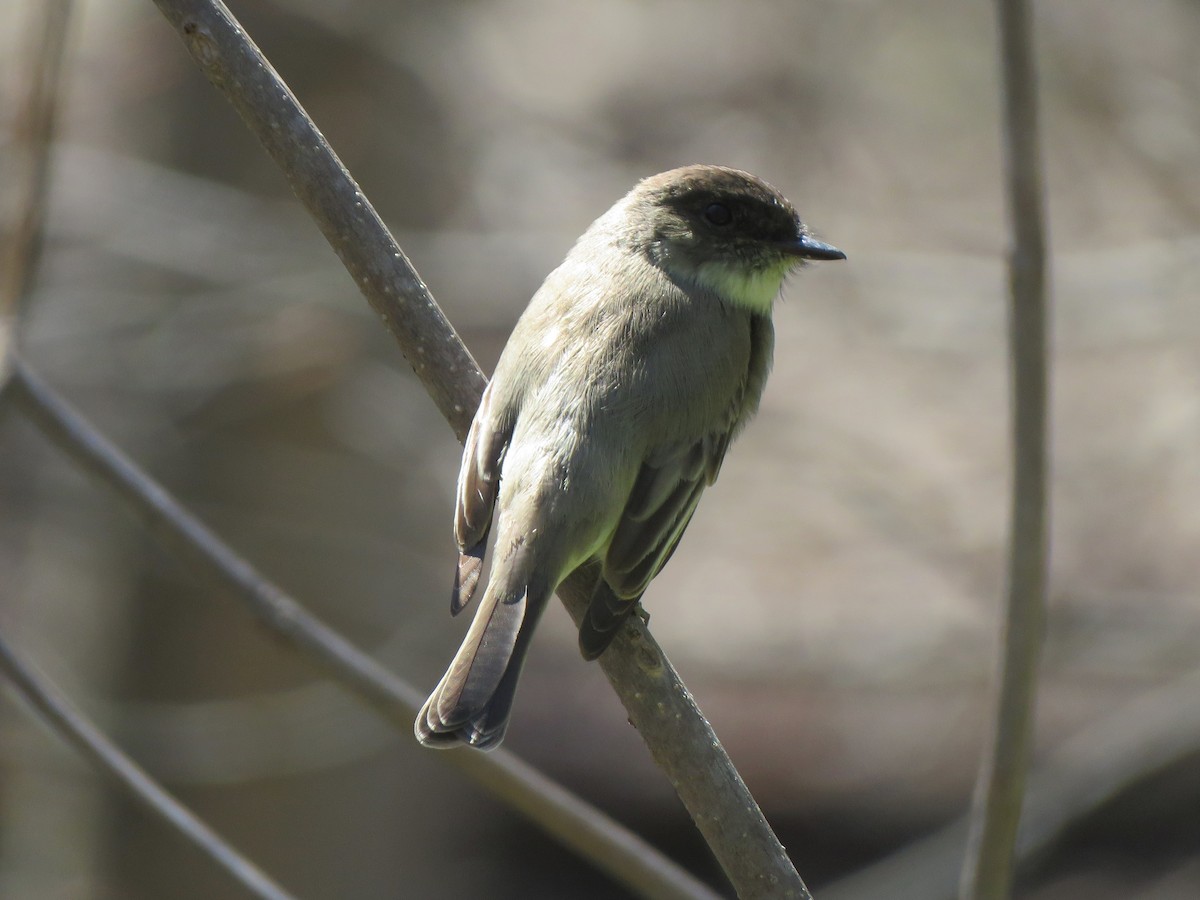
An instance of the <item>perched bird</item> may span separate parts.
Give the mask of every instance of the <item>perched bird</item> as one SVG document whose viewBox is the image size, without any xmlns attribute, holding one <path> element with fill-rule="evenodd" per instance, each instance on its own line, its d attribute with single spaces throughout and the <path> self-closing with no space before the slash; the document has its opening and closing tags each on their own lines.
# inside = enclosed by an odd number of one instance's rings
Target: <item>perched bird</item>
<svg viewBox="0 0 1200 900">
<path fill-rule="evenodd" d="M 653 578 L 672 555 L 706 486 L 715 481 L 730 442 L 756 411 L 771 363 L 773 343 L 772 308 L 786 274 L 812 259 L 845 259 L 843 252 L 812 237 L 785 196 L 753 174 L 700 164 L 648 177 L 592 224 L 532 298 L 503 351 L 467 437 L 458 480 L 454 530 L 461 553 L 450 606 L 455 615 L 469 603 L 478 583 L 489 530 L 495 529 L 489 581 L 475 618 L 453 662 L 417 717 L 414 733 L 431 748 L 464 743 L 483 749 L 495 748 L 504 737 L 519 676 L 537 621 L 559 584 L 582 563 L 599 559 L 602 572 L 578 635 L 582 655 L 592 660 L 605 651 Z"/>
</svg>

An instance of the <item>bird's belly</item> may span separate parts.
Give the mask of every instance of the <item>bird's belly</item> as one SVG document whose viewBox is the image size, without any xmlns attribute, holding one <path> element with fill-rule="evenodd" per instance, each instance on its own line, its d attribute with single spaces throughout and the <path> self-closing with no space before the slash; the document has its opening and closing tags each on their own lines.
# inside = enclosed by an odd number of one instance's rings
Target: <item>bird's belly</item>
<svg viewBox="0 0 1200 900">
<path fill-rule="evenodd" d="M 611 539 L 640 465 L 640 453 L 632 446 L 626 446 L 601 424 L 586 429 L 579 421 L 567 418 L 540 429 L 518 429 L 504 462 L 501 476 L 498 538 L 522 542 L 538 561 L 538 568 L 557 581 L 602 552 Z"/>
</svg>

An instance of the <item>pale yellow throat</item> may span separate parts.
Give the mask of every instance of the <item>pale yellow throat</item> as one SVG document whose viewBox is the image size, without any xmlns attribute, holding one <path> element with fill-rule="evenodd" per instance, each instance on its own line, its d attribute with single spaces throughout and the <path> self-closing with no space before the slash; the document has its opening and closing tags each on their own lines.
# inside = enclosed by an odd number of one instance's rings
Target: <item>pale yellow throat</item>
<svg viewBox="0 0 1200 900">
<path fill-rule="evenodd" d="M 723 262 L 711 261 L 701 264 L 696 270 L 696 281 L 702 286 L 719 294 L 729 301 L 758 313 L 770 313 L 774 302 L 781 290 L 783 279 L 796 263 L 791 260 L 783 260 L 774 266 L 753 271 Z"/>
</svg>

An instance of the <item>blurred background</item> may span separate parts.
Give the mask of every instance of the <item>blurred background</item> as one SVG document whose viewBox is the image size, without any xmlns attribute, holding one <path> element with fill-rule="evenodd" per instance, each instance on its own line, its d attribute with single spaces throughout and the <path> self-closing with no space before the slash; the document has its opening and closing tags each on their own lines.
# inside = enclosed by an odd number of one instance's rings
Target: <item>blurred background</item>
<svg viewBox="0 0 1200 900">
<path fill-rule="evenodd" d="M 674 559 L 645 597 L 654 629 L 814 890 L 933 829 L 966 809 L 979 754 L 995 647 L 1008 499 L 1003 185 L 992 5 L 950 2 L 652 2 L 235 0 L 230 6 L 294 90 L 385 219 L 486 372 L 528 298 L 582 230 L 641 177 L 686 163 L 713 162 L 752 170 L 784 190 L 819 236 L 847 250 L 848 263 L 813 267 L 790 283 L 776 314 L 776 366 L 759 417 L 732 452 Z M 466 627 L 447 614 L 454 553 L 449 524 L 459 447 L 391 341 L 270 162 L 149 2 L 86 0 L 77 4 L 54 165 L 45 257 L 22 333 L 25 357 L 111 437 L 265 573 L 404 678 L 431 688 Z M 10 409 L 0 414 L 0 627 L 144 765 L 259 864 L 304 898 L 617 897 L 623 892 L 327 683 L 258 630 L 238 605 L 205 589 L 102 488 L 87 480 Z M 1039 754 L 1131 698 L 1200 667 L 1200 7 L 1194 0 L 1037 3 L 1054 304 L 1054 511 L 1051 616 L 1039 710 Z M 16 898 L 201 898 L 241 896 L 176 835 L 146 817 L 6 697 L 0 705 L 0 895 Z M 720 874 L 596 667 L 581 662 L 567 615 L 557 605 L 543 622 L 506 745 L 719 885 Z M 1019 884 L 1022 898 L 1200 897 L 1200 756 L 1194 753 L 1106 803 Z M 35 2 L 0 6 L 0 140 L 8 148 Z"/>
</svg>

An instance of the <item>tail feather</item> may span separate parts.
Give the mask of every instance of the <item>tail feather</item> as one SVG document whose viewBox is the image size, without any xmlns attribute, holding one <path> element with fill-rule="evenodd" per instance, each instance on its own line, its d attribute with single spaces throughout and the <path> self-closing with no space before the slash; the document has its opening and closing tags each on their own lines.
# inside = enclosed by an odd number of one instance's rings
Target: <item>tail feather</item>
<svg viewBox="0 0 1200 900">
<path fill-rule="evenodd" d="M 517 684 L 535 625 L 546 603 L 547 594 L 532 595 L 528 588 L 506 597 L 492 591 L 489 586 L 465 639 L 450 667 L 416 718 L 414 730 L 418 740 L 428 747 L 441 748 L 463 743 L 482 749 L 490 749 L 498 745 L 504 736 Z"/>
</svg>

